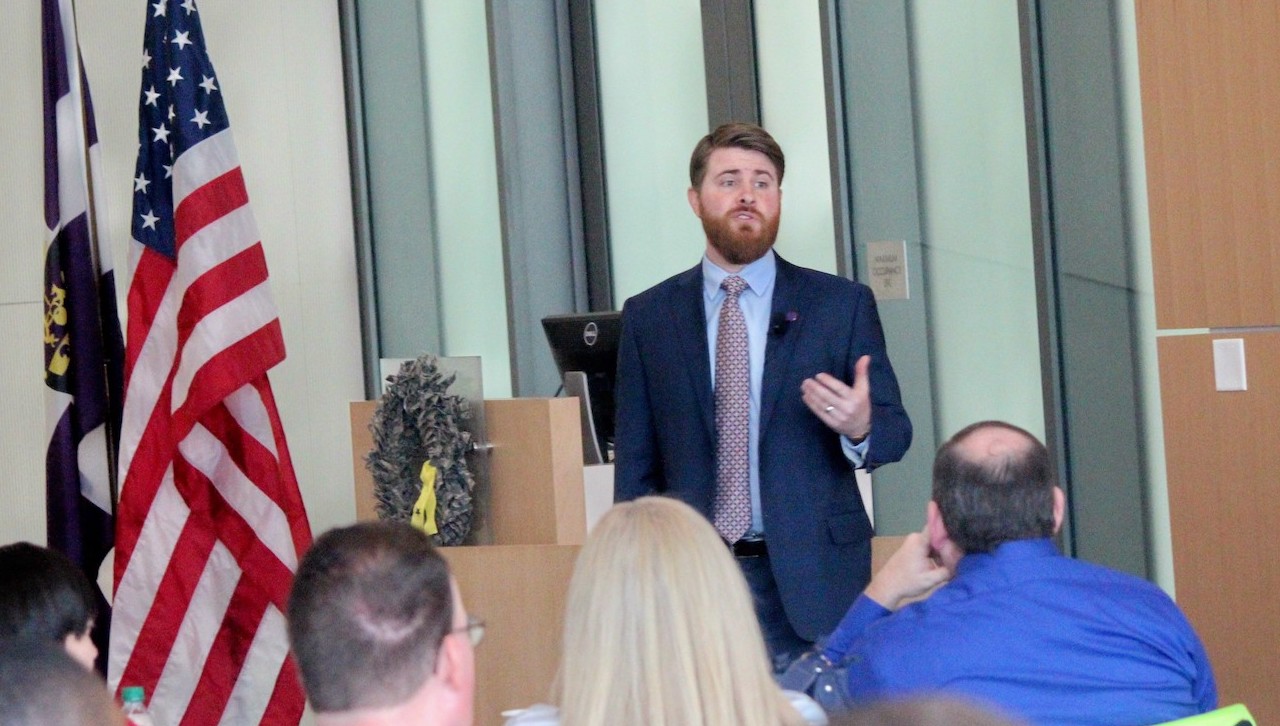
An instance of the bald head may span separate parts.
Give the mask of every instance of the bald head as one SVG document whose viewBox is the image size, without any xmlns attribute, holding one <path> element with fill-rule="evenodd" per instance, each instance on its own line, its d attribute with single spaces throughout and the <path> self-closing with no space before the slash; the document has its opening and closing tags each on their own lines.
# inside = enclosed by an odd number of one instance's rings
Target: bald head
<svg viewBox="0 0 1280 726">
<path fill-rule="evenodd" d="M 972 463 L 995 467 L 1005 466 L 1010 462 L 1028 455 L 1036 447 L 1041 447 L 1038 441 L 1027 432 L 1019 428 L 999 422 L 985 422 L 968 427 L 953 437 L 957 455 Z"/>
<path fill-rule="evenodd" d="M 990 552 L 1006 541 L 1048 537 L 1054 535 L 1060 514 L 1055 505 L 1055 487 L 1047 450 L 1037 439 L 1025 430 L 1003 422 L 987 421 L 971 425 L 957 433 L 938 452 L 933 469 L 933 499 L 951 540 L 966 553 Z"/>
</svg>

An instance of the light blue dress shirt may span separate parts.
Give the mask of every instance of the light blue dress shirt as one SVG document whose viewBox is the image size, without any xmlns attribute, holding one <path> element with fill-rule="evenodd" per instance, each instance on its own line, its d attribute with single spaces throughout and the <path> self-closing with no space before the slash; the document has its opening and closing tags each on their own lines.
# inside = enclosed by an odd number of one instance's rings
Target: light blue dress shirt
<svg viewBox="0 0 1280 726">
<path fill-rule="evenodd" d="M 747 265 L 737 273 L 731 273 L 717 266 L 704 255 L 701 263 L 704 286 L 704 298 L 712 385 L 714 389 L 716 365 L 716 346 L 720 309 L 727 295 L 720 285 L 730 274 L 736 274 L 747 282 L 748 286 L 738 298 L 744 316 L 748 335 L 750 390 L 749 445 L 749 470 L 752 516 L 751 528 L 743 538 L 755 538 L 765 535 L 760 498 L 759 453 L 760 423 L 760 407 L 764 361 L 771 314 L 773 294 L 777 268 L 775 254 L 771 251 L 758 260 Z M 841 441 L 845 455 L 855 468 L 862 466 L 868 448 L 870 436 L 857 444 L 842 436 Z M 801 396 L 798 388 L 793 395 Z"/>
</svg>

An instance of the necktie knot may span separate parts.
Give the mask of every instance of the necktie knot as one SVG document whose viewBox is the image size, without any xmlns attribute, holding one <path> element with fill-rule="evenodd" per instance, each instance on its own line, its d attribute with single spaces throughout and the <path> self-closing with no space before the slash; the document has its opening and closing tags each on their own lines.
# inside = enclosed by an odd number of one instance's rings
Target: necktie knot
<svg viewBox="0 0 1280 726">
<path fill-rule="evenodd" d="M 725 278 L 719 286 L 726 291 L 728 297 L 736 299 L 748 286 L 747 282 L 741 277 L 736 275 L 732 275 Z"/>
</svg>

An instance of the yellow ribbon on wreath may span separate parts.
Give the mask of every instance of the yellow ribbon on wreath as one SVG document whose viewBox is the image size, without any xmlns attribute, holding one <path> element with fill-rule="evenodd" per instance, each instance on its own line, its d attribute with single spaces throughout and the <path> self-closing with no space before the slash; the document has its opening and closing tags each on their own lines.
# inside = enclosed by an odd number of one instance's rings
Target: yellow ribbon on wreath
<svg viewBox="0 0 1280 726">
<path fill-rule="evenodd" d="M 438 470 L 427 461 L 422 466 L 420 477 L 422 484 L 421 493 L 412 510 L 411 525 L 430 535 L 437 535 L 438 529 L 435 517 L 436 503 L 435 484 Z"/>
</svg>

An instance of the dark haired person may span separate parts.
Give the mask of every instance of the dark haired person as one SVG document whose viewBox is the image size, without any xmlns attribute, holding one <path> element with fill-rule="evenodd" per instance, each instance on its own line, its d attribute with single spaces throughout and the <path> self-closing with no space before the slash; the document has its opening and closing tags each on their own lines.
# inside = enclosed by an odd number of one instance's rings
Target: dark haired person
<svg viewBox="0 0 1280 726">
<path fill-rule="evenodd" d="M 0 640 L 0 724 L 7 726 L 125 726 L 125 718 L 107 690 L 101 678 L 78 662 L 56 644 L 41 640 L 19 639 L 15 640 Z"/>
<path fill-rule="evenodd" d="M 468 726 L 472 723 L 474 687 L 474 645 L 483 631 L 483 624 L 468 618 L 446 562 L 423 532 L 401 522 L 368 522 L 329 531 L 317 539 L 305 556 L 295 577 L 288 605 L 288 629 L 291 648 L 318 725 L 359 723 L 366 726 L 414 723 L 426 726 Z"/>
<path fill-rule="evenodd" d="M 848 684 L 856 699 L 943 692 L 977 698 L 1032 723 L 1111 724 L 1159 723 L 1213 710 L 1218 702 L 1215 681 L 1204 647 L 1182 613 L 1162 590 L 1139 578 L 1060 555 L 1052 538 L 1062 524 L 1066 497 L 1055 484 L 1047 450 L 1029 432 L 1002 422 L 983 422 L 966 427 L 942 446 L 935 460 L 933 489 L 924 532 L 912 534 L 875 577 L 826 644 L 827 657 L 849 663 Z M 949 578 L 950 582 L 922 601 L 903 607 L 902 602 Z"/>
<path fill-rule="evenodd" d="M 862 284 L 788 263 L 772 251 L 780 220 L 784 157 L 778 143 L 763 129 L 750 123 L 723 124 L 698 142 L 691 157 L 688 201 L 705 232 L 705 251 L 700 264 L 628 300 L 623 310 L 617 386 L 615 501 L 625 501 L 652 494 L 677 497 L 705 515 L 732 549 L 748 581 L 770 653 L 781 662 L 806 649 L 817 636 L 830 631 L 869 578 L 871 526 L 860 498 L 853 472 L 900 460 L 909 446 L 912 430 L 889 359 L 872 292 Z"/>
<path fill-rule="evenodd" d="M 78 567 L 62 553 L 26 542 L 0 546 L 0 638 L 21 638 L 58 644 L 87 669 L 93 669 L 98 651 L 90 636 L 97 609 L 93 586 Z"/>
</svg>

